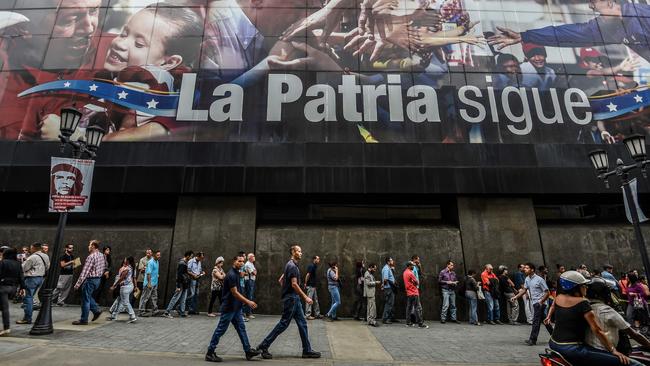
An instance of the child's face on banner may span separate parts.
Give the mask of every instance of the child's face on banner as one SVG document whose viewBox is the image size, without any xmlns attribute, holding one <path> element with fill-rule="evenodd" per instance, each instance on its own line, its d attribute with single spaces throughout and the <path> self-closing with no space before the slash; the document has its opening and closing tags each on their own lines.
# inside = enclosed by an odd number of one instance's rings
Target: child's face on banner
<svg viewBox="0 0 650 366">
<path fill-rule="evenodd" d="M 172 34 L 174 30 L 174 25 L 168 23 L 159 18 L 157 22 L 153 11 L 144 10 L 133 15 L 129 21 L 124 27 L 120 35 L 113 40 L 111 44 L 110 50 L 106 57 L 104 66 L 106 70 L 115 72 L 120 71 L 129 66 L 158 65 L 164 64 L 166 54 L 165 43 Z"/>
</svg>

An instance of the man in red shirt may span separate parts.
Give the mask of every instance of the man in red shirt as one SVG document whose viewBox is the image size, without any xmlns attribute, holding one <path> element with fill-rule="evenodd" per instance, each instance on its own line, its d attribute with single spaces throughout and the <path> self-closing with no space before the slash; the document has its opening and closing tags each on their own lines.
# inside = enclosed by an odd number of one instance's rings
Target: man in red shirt
<svg viewBox="0 0 650 366">
<path fill-rule="evenodd" d="M 406 316 L 407 326 L 415 326 L 411 322 L 411 314 L 415 314 L 415 320 L 417 323 L 419 328 L 429 328 L 423 322 L 419 297 L 419 282 L 413 271 L 415 264 L 411 261 L 409 261 L 403 275 L 403 279 L 405 286 L 407 297 Z"/>
<path fill-rule="evenodd" d="M 481 275 L 481 279 L 482 289 L 484 294 L 487 307 L 487 323 L 492 325 L 497 324 L 502 324 L 500 321 L 500 313 L 499 300 L 493 295 L 496 289 L 498 289 L 498 278 L 493 272 L 493 266 L 490 264 L 486 264 L 484 270 Z"/>
</svg>

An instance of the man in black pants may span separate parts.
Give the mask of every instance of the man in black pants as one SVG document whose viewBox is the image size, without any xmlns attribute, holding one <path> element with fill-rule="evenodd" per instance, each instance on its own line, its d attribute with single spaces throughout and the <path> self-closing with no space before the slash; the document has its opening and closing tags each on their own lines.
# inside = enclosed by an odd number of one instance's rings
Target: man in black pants
<svg viewBox="0 0 650 366">
<path fill-rule="evenodd" d="M 525 341 L 525 344 L 532 346 L 536 345 L 536 343 L 539 332 L 545 313 L 546 302 L 550 294 L 546 281 L 535 273 L 535 266 L 531 263 L 526 263 L 524 266 L 524 271 L 527 276 L 525 280 L 524 287 L 520 289 L 517 295 L 510 298 L 510 302 L 515 302 L 518 298 L 523 296 L 527 291 L 533 304 L 534 313 L 533 316 L 533 322 L 531 332 L 529 339 Z M 551 335 L 554 329 L 549 325 L 545 324 L 547 330 Z"/>
<path fill-rule="evenodd" d="M 312 300 L 301 290 L 300 283 L 301 275 L 298 267 L 298 263 L 302 256 L 301 248 L 297 245 L 292 245 L 290 251 L 292 258 L 286 263 L 282 280 L 282 291 L 283 311 L 281 319 L 278 323 L 257 348 L 261 353 L 263 359 L 271 359 L 272 357 L 268 350 L 275 339 L 283 332 L 287 329 L 291 320 L 294 319 L 298 327 L 302 345 L 302 358 L 320 358 L 321 354 L 312 350 L 308 336 L 307 324 L 301 302 L 301 298 L 308 304 L 312 304 Z"/>
</svg>

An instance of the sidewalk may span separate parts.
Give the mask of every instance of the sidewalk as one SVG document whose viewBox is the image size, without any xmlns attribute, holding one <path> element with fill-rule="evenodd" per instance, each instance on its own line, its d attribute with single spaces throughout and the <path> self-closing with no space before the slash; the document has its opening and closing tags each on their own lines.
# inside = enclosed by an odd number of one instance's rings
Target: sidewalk
<svg viewBox="0 0 650 366">
<path fill-rule="evenodd" d="M 548 338 L 548 333 L 541 333 L 538 347 L 522 345 L 530 330 L 530 326 L 472 326 L 431 322 L 429 329 L 407 328 L 403 323 L 371 328 L 358 321 L 348 320 L 331 323 L 315 320 L 309 322 L 310 337 L 313 349 L 322 352 L 323 358 L 319 360 L 309 360 L 309 364 L 344 365 L 539 365 L 537 354 L 543 350 Z M 0 364 L 23 365 L 37 365 L 42 362 L 51 365 L 85 364 L 90 361 L 97 365 L 117 365 L 130 363 L 144 354 L 157 365 L 207 365 L 202 359 L 218 319 L 200 315 L 184 319 L 170 319 L 158 317 L 140 318 L 136 324 L 127 324 L 128 315 L 122 314 L 115 322 L 106 322 L 104 313 L 92 326 L 74 326 L 69 323 L 79 318 L 80 307 L 55 307 L 53 311 L 55 332 L 51 336 L 29 336 L 30 326 L 12 325 L 11 337 L 0 337 Z M 270 350 L 274 357 L 273 363 L 307 363 L 300 358 L 301 352 L 297 328 L 293 323 L 286 332 L 275 341 Z M 232 364 L 245 363 L 240 343 L 233 329 L 229 329 L 216 351 Z M 279 317 L 261 315 L 246 324 L 251 345 L 256 346 L 275 325 Z M 12 322 L 22 317 L 22 309 L 15 305 L 11 308 Z"/>
</svg>

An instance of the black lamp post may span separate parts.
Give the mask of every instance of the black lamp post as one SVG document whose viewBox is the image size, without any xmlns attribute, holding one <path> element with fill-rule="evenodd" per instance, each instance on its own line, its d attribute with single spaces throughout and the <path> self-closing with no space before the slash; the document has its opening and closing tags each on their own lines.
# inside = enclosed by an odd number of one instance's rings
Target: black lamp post
<svg viewBox="0 0 650 366">
<path fill-rule="evenodd" d="M 608 153 L 604 150 L 596 150 L 589 153 L 589 157 L 599 179 L 603 179 L 607 188 L 609 188 L 608 180 L 610 176 L 615 175 L 619 177 L 621 182 L 621 186 L 625 193 L 624 197 L 629 210 L 635 234 L 636 240 L 640 253 L 646 275 L 650 274 L 650 262 L 644 238 L 641 229 L 635 201 L 630 187 L 629 172 L 636 169 L 640 169 L 644 178 L 647 178 L 645 167 L 650 162 L 647 158 L 646 152 L 645 137 L 640 135 L 633 135 L 624 139 L 623 142 L 634 163 L 625 165 L 622 159 L 617 158 L 616 163 L 616 167 L 610 171 L 609 166 Z"/>
<path fill-rule="evenodd" d="M 66 225 L 68 212 L 64 211 L 59 213 L 59 219 L 55 238 L 52 250 L 52 259 L 49 271 L 44 285 L 40 293 L 41 308 L 34 324 L 29 333 L 33 335 L 43 335 L 53 333 L 52 316 L 52 295 L 57 283 L 59 268 L 58 258 L 63 239 L 64 230 Z M 73 158 L 81 158 L 86 154 L 90 159 L 94 159 L 105 132 L 103 129 L 97 126 L 89 126 L 86 130 L 85 140 L 72 141 L 71 137 L 77 129 L 82 114 L 74 108 L 65 108 L 61 110 L 60 129 L 61 152 L 63 153 L 67 145 L 73 146 Z"/>
</svg>

